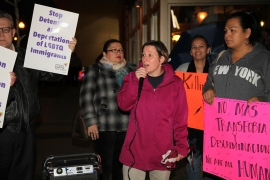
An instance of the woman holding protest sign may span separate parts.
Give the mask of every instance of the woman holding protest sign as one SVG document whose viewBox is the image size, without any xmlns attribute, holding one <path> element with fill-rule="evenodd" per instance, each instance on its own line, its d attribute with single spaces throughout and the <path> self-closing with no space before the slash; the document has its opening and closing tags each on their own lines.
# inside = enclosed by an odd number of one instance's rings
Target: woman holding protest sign
<svg viewBox="0 0 270 180">
<path fill-rule="evenodd" d="M 264 47 L 260 41 L 261 39 L 261 30 L 259 22 L 255 14 L 252 12 L 246 11 L 248 12 L 237 12 L 231 15 L 228 19 L 225 26 L 225 33 L 224 38 L 228 48 L 221 56 L 211 67 L 203 90 L 203 96 L 205 101 L 209 104 L 213 104 L 214 100 L 214 97 L 228 98 L 248 101 L 248 103 L 261 101 L 266 102 L 270 102 L 270 52 Z"/>
<path fill-rule="evenodd" d="M 191 62 L 180 65 L 176 70 L 176 71 L 185 72 L 204 73 L 208 73 L 209 67 L 209 63 L 207 59 L 207 56 L 210 52 L 210 47 L 207 40 L 204 36 L 199 35 L 195 35 L 191 40 L 191 44 L 190 53 L 193 58 Z M 188 139 L 189 147 L 190 151 L 187 157 L 188 162 L 189 162 L 187 166 L 188 178 L 190 180 L 200 180 L 201 178 L 202 157 L 203 145 L 203 131 L 198 129 L 190 128 L 188 128 Z"/>
<path fill-rule="evenodd" d="M 270 52 L 264 47 L 260 41 L 261 39 L 261 31 L 259 22 L 255 14 L 249 11 L 243 12 L 236 12 L 230 15 L 227 21 L 224 29 L 225 31 L 224 38 L 228 48 L 213 64 L 210 68 L 209 71 L 208 77 L 203 89 L 203 95 L 205 102 L 212 105 L 215 97 L 235 99 L 247 101 L 248 104 L 255 102 L 270 102 Z"/>
</svg>

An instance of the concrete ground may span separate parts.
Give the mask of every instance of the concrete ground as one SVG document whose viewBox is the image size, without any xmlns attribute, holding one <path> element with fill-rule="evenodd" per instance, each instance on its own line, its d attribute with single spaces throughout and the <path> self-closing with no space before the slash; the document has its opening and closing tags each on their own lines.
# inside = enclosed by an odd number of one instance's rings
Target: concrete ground
<svg viewBox="0 0 270 180">
<path fill-rule="evenodd" d="M 83 141 L 76 141 L 71 138 L 71 132 L 72 128 L 71 124 L 72 120 L 75 116 L 79 108 L 79 94 L 80 84 L 76 87 L 71 86 L 67 85 L 63 82 L 56 83 L 41 83 L 39 89 L 38 95 L 40 100 L 41 106 L 41 113 L 35 120 L 37 143 L 37 154 L 36 163 L 35 176 L 34 180 L 40 180 L 41 176 L 42 166 L 45 158 L 50 155 L 56 155 L 75 154 L 93 152 L 91 141 L 87 142 Z M 180 161 L 177 165 L 176 169 L 172 171 L 170 180 L 186 180 L 187 176 L 185 164 L 185 161 Z"/>
</svg>

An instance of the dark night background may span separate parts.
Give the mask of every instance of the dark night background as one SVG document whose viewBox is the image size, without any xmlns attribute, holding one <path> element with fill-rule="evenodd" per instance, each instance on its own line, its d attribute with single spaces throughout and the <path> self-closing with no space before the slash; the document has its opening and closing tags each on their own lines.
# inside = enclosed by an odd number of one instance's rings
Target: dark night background
<svg viewBox="0 0 270 180">
<path fill-rule="evenodd" d="M 20 35 L 27 35 L 22 39 L 21 43 L 21 47 L 25 48 L 27 44 L 28 36 L 30 30 L 31 24 L 31 22 L 34 6 L 35 3 L 38 4 L 56 8 L 58 8 L 57 4 L 55 3 L 51 0 L 22 0 L 18 2 L 19 14 L 19 21 L 20 21 L 24 22 L 25 26 L 25 28 L 24 29 L 20 29 Z M 0 0 L 0 9 L 9 13 L 13 16 L 15 22 L 15 13 L 14 6 L 4 0 Z M 15 2 L 12 0 L 8 0 L 12 3 Z"/>
<path fill-rule="evenodd" d="M 32 15 L 35 3 L 46 6 L 60 9 L 80 14 L 78 22 L 75 36 L 79 42 L 77 46 L 75 51 L 79 56 L 82 61 L 83 65 L 86 67 L 95 62 L 96 57 L 101 53 L 101 49 L 104 42 L 109 38 L 114 38 L 122 40 L 124 43 L 124 32 L 125 32 L 123 24 L 125 10 L 126 8 L 134 6 L 136 0 L 98 0 L 100 1 L 92 0 L 25 0 L 21 0 L 18 2 L 19 12 L 19 20 L 25 23 L 25 28 L 20 30 L 20 36 L 26 35 L 21 41 L 21 47 L 26 49 L 31 23 Z M 14 7 L 9 3 L 4 0 L 0 0 L 0 10 L 6 11 L 15 17 Z M 13 3 L 15 0 L 8 0 Z M 16 44 L 16 40 L 12 43 Z"/>
</svg>

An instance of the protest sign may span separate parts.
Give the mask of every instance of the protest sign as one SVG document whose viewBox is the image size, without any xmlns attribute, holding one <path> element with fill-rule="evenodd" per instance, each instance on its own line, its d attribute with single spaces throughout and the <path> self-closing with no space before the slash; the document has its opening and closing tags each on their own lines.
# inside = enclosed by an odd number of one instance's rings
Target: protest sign
<svg viewBox="0 0 270 180">
<path fill-rule="evenodd" d="M 204 104 L 205 122 L 204 131 L 203 170 L 228 180 L 270 180 L 270 143 L 269 139 L 270 127 L 270 103 L 257 102 L 247 105 L 247 101 L 219 98 L 214 98 L 214 105 Z"/>
<path fill-rule="evenodd" d="M 16 52 L 0 46 L 0 55 L 1 53 L 0 60 L 0 128 L 4 127 L 3 126 L 4 119 L 6 106 L 7 101 L 10 87 L 10 75 L 9 73 L 13 71 L 13 69 L 17 54 Z"/>
<path fill-rule="evenodd" d="M 180 72 L 176 72 L 176 75 L 180 77 L 183 80 L 187 98 L 189 112 L 188 113 L 188 127 L 203 130 L 204 128 L 204 124 L 203 117 L 204 119 L 203 104 L 203 100 L 202 93 L 203 85 L 204 85 L 206 81 L 207 73 L 198 73 Z"/>
<path fill-rule="evenodd" d="M 67 75 L 70 63 L 71 51 L 68 47 L 69 41 L 74 37 L 78 19 L 78 14 L 58 9 L 35 4 L 29 36 L 25 59 L 24 67 L 55 73 Z"/>
</svg>

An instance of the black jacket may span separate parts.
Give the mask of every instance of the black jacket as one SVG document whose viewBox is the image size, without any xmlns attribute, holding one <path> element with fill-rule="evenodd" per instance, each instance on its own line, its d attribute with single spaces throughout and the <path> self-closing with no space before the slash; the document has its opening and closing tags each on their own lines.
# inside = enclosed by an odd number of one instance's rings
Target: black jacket
<svg viewBox="0 0 270 180">
<path fill-rule="evenodd" d="M 37 95 L 38 83 L 40 80 L 47 81 L 55 81 L 59 80 L 64 76 L 60 75 L 27 68 L 23 67 L 25 55 L 25 51 L 22 49 L 15 49 L 18 54 L 15 63 L 13 71 L 16 75 L 17 79 L 14 85 L 10 89 L 8 98 L 7 103 L 5 115 L 3 128 L 6 128 L 13 132 L 28 132 L 28 127 L 33 121 L 33 120 L 38 114 L 40 110 L 40 106 L 39 101 Z"/>
</svg>

